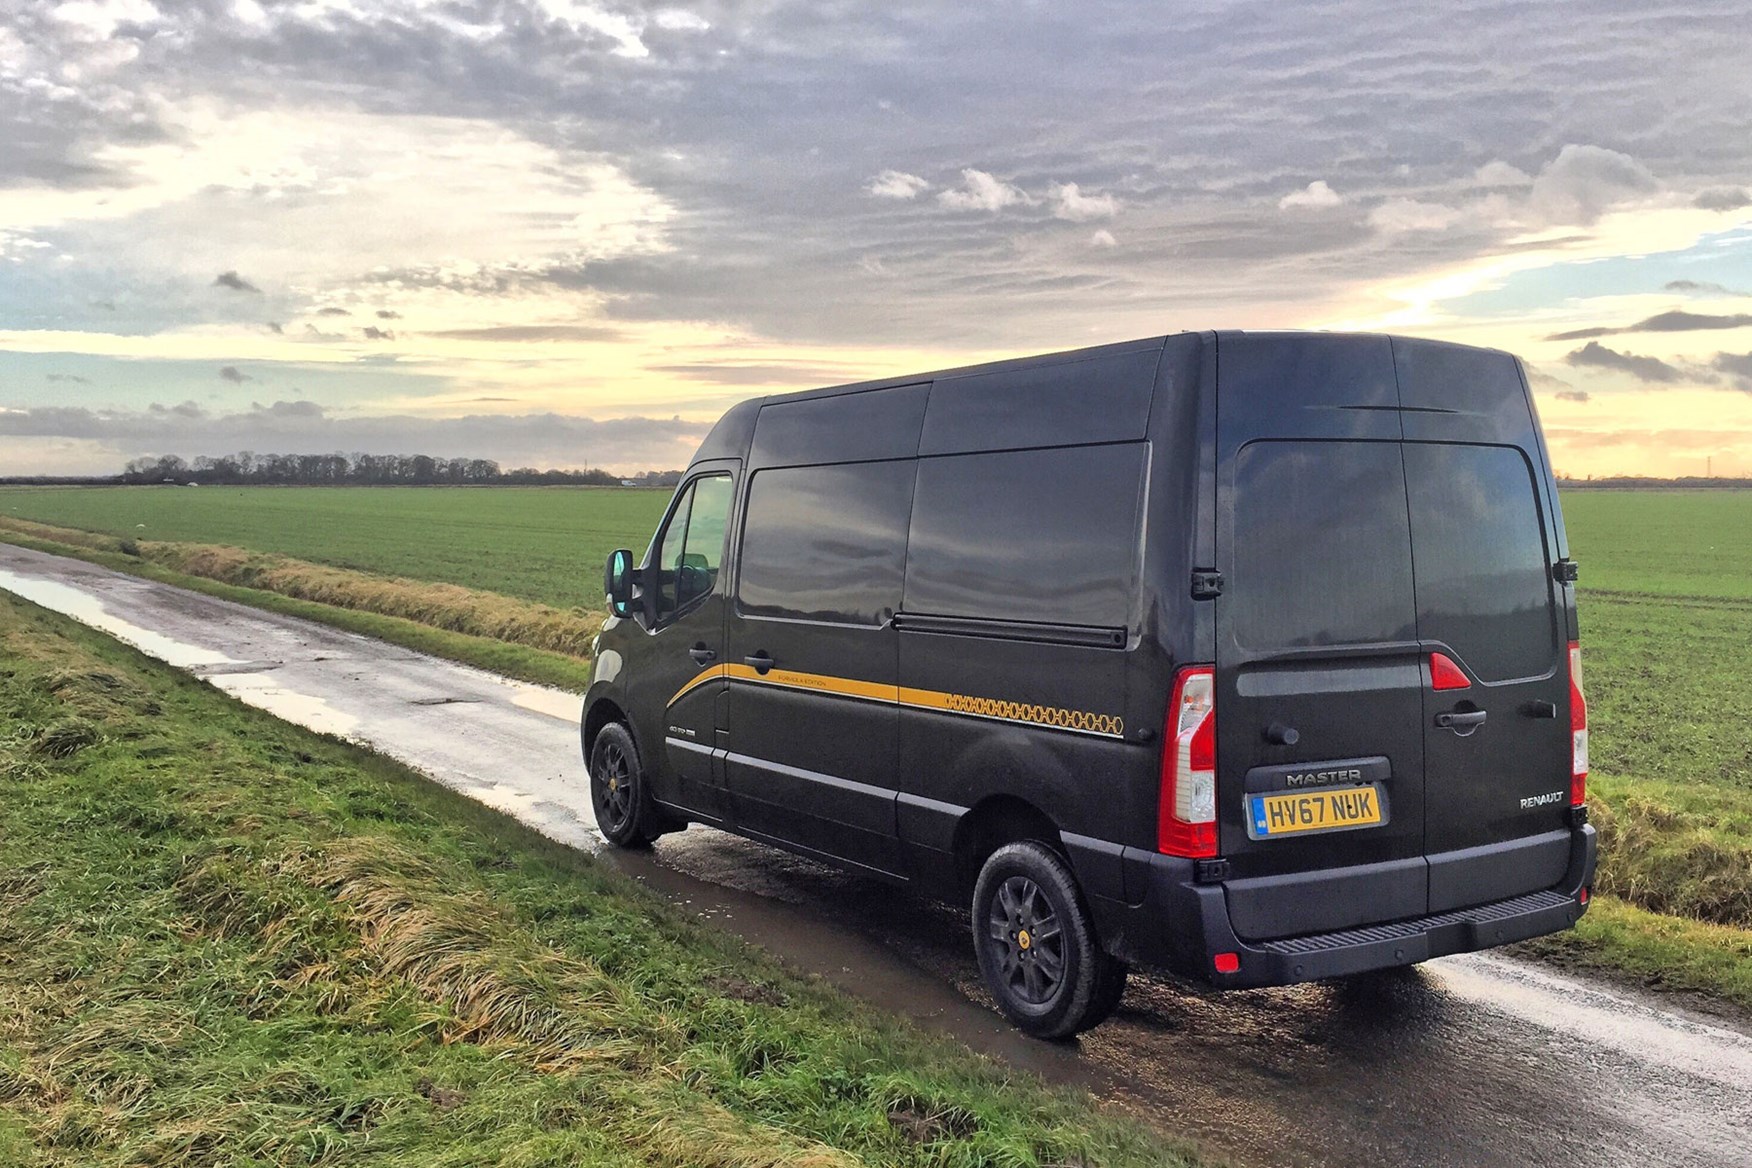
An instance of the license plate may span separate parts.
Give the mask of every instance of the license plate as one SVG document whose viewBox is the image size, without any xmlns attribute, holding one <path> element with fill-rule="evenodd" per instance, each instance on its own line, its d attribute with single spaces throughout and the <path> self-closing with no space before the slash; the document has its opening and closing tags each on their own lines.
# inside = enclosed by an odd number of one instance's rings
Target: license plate
<svg viewBox="0 0 1752 1168">
<path fill-rule="evenodd" d="M 1386 821 L 1379 785 L 1292 793 L 1248 795 L 1248 828 L 1250 837 L 1257 839 L 1290 835 L 1378 826 Z"/>
</svg>

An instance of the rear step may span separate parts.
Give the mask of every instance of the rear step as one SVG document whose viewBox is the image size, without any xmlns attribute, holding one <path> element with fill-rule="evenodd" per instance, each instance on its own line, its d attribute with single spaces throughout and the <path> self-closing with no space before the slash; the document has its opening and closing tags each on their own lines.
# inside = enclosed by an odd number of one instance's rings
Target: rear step
<svg viewBox="0 0 1752 1168">
<path fill-rule="evenodd" d="M 1421 937 L 1436 929 L 1458 925 L 1479 927 L 1540 911 L 1575 904 L 1574 898 L 1554 891 L 1546 890 L 1474 907 L 1381 925 L 1254 943 L 1255 947 L 1270 952 L 1287 955 L 1304 955 L 1368 944 Z"/>
</svg>

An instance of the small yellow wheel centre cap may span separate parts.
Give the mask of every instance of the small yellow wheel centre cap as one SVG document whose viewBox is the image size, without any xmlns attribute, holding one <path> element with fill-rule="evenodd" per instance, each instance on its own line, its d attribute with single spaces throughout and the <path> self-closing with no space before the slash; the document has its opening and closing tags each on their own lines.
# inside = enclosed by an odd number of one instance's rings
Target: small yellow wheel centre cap
<svg viewBox="0 0 1752 1168">
<path fill-rule="evenodd" d="M 611 778 L 608 784 L 609 790 L 613 792 L 618 790 L 618 778 Z"/>
<path fill-rule="evenodd" d="M 1019 931 L 1017 939 L 1019 946 L 1022 950 L 1030 949 L 1031 939 L 1029 934 L 1026 929 Z"/>
</svg>

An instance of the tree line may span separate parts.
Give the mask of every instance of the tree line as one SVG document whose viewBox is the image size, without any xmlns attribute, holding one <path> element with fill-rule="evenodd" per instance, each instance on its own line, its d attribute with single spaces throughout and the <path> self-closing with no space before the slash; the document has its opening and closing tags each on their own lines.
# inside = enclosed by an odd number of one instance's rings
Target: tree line
<svg viewBox="0 0 1752 1168">
<path fill-rule="evenodd" d="M 249 451 L 223 456 L 202 456 L 190 461 L 176 455 L 132 459 L 114 481 L 129 484 L 278 485 L 622 485 L 672 487 L 680 480 L 680 470 L 620 475 L 599 469 L 569 470 L 543 470 L 527 467 L 504 470 L 491 459 L 441 458 L 426 455 L 322 454 L 257 454 Z"/>
</svg>

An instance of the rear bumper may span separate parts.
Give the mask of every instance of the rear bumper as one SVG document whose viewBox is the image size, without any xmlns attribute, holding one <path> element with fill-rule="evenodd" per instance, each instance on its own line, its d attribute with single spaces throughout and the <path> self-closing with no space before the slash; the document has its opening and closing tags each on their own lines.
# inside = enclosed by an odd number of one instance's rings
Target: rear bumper
<svg viewBox="0 0 1752 1168">
<path fill-rule="evenodd" d="M 1592 882 L 1596 860 L 1596 833 L 1586 824 L 1571 833 L 1570 861 L 1562 879 L 1552 888 L 1422 917 L 1285 939 L 1244 941 L 1235 933 L 1222 883 L 1197 883 L 1192 861 L 1126 850 L 1125 888 L 1143 893 L 1138 904 L 1092 898 L 1104 942 L 1113 953 L 1134 964 L 1161 969 L 1222 988 L 1245 988 L 1288 984 L 1412 964 L 1440 956 L 1483 949 L 1567 929 L 1586 911 L 1578 893 Z M 1238 955 L 1238 970 L 1225 975 L 1215 971 L 1214 956 L 1229 953 Z"/>
</svg>

